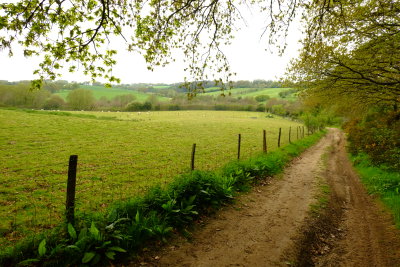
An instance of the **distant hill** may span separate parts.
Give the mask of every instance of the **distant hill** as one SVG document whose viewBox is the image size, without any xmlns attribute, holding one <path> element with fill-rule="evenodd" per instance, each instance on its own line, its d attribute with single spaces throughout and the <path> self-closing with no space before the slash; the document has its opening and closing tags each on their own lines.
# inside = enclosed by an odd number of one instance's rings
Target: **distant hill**
<svg viewBox="0 0 400 267">
<path fill-rule="evenodd" d="M 115 96 L 122 95 L 130 94 L 135 96 L 137 101 L 144 101 L 148 98 L 150 94 L 148 93 L 139 92 L 134 90 L 130 90 L 123 88 L 116 87 L 108 88 L 102 86 L 80 85 L 79 88 L 82 88 L 92 90 L 94 95 L 96 99 L 100 99 L 102 97 L 106 97 L 107 99 L 111 99 L 115 97 Z M 67 96 L 71 90 L 62 90 L 56 93 L 56 95 L 58 95 L 65 99 L 67 98 Z M 161 96 L 157 95 L 159 101 L 164 101 L 168 100 L 168 98 Z"/>
<path fill-rule="evenodd" d="M 232 97 L 255 97 L 259 95 L 267 95 L 271 98 L 283 98 L 278 94 L 292 89 L 290 88 L 233 88 L 229 90 L 226 90 L 223 94 L 227 95 L 230 93 Z M 222 92 L 220 91 L 218 87 L 211 87 L 205 89 L 205 93 L 200 94 L 203 95 L 207 95 L 216 96 L 221 95 Z M 295 94 L 289 94 L 289 95 L 284 98 L 284 99 L 289 100 L 296 100 L 297 98 Z"/>
</svg>

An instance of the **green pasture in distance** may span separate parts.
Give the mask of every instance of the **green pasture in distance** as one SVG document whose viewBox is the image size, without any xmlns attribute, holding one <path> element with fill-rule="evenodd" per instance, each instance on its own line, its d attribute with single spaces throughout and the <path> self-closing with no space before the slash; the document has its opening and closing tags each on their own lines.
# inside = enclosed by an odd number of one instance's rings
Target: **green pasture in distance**
<svg viewBox="0 0 400 267">
<path fill-rule="evenodd" d="M 221 92 L 220 89 L 220 87 L 211 87 L 207 88 L 204 88 L 204 90 L 206 93 L 209 92 L 215 92 L 213 91 Z"/>
<path fill-rule="evenodd" d="M 171 87 L 172 86 L 166 85 L 152 85 L 153 88 L 158 89 L 167 89 Z"/>
<path fill-rule="evenodd" d="M 192 144 L 197 143 L 195 169 L 210 170 L 218 168 L 237 157 L 237 145 L 238 133 L 242 134 L 241 158 L 248 158 L 262 151 L 263 129 L 267 130 L 267 141 L 269 151 L 277 148 L 278 128 L 282 127 L 282 145 L 288 144 L 288 129 L 292 127 L 292 140 L 296 140 L 296 128 L 300 123 L 280 118 L 266 118 L 267 113 L 224 111 L 172 111 L 150 112 L 76 112 L 71 114 L 89 114 L 97 117 L 88 118 L 72 116 L 37 113 L 28 113 L 24 111 L 0 109 L 0 174 L 1 178 L 0 197 L 0 231 L 4 234 L 10 231 L 14 233 L 0 237 L 0 243 L 5 244 L 27 232 L 50 227 L 60 222 L 64 212 L 68 160 L 70 155 L 78 155 L 78 165 L 76 203 L 78 213 L 105 209 L 109 203 L 142 193 L 149 187 L 157 183 L 167 184 L 172 177 L 189 169 Z M 106 116 L 112 120 L 103 120 Z"/>
<path fill-rule="evenodd" d="M 219 88 L 215 87 L 209 87 L 211 88 L 206 88 L 205 91 L 204 95 L 218 96 L 222 94 L 220 93 L 224 93 L 226 95 L 230 94 L 228 93 L 230 92 L 232 96 L 234 96 L 240 93 L 245 92 L 246 92 L 251 89 L 252 90 L 259 90 L 256 88 L 236 88 L 228 89 L 223 92 L 219 90 L 215 90 Z"/>
<path fill-rule="evenodd" d="M 244 97 L 254 97 L 260 95 L 268 95 L 272 98 L 280 98 L 279 93 L 285 91 L 290 90 L 290 88 L 264 88 L 257 91 L 251 92 L 251 91 L 240 93 L 238 94 L 241 95 Z"/>
<path fill-rule="evenodd" d="M 227 90 L 223 93 L 228 96 L 230 92 L 232 97 L 255 97 L 259 95 L 267 95 L 271 97 L 269 98 L 280 98 L 279 93 L 283 91 L 289 90 L 291 88 L 232 88 L 231 90 Z M 215 90 L 215 88 L 207 88 L 205 93 L 203 94 L 205 95 L 209 95 L 216 96 L 221 95 L 221 91 L 212 91 L 213 90 Z M 288 100 L 293 100 L 297 98 L 292 96 L 290 97 L 284 98 Z M 207 92 L 211 91 L 213 92 Z"/>
<path fill-rule="evenodd" d="M 94 95 L 96 99 L 100 99 L 102 97 L 106 97 L 107 99 L 111 99 L 118 95 L 122 95 L 131 94 L 135 96 L 137 101 L 142 102 L 143 102 L 148 98 L 150 94 L 142 93 L 137 91 L 129 90 L 122 88 L 115 87 L 109 88 L 107 88 L 103 86 L 98 86 L 80 85 L 80 89 L 81 88 L 92 90 Z M 55 94 L 60 96 L 65 99 L 67 99 L 67 95 L 69 94 L 70 90 L 63 90 Z M 165 101 L 169 99 L 162 96 L 157 96 L 160 102 L 161 101 Z"/>
</svg>

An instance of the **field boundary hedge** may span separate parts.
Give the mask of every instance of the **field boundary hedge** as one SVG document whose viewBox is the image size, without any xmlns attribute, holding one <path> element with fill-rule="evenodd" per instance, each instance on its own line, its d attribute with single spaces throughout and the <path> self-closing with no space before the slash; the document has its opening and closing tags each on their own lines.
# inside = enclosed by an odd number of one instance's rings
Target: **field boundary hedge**
<svg viewBox="0 0 400 267">
<path fill-rule="evenodd" d="M 231 202 L 234 197 L 242 192 L 248 191 L 252 185 L 270 176 L 280 173 L 289 162 L 318 141 L 326 133 L 322 131 L 309 136 L 272 152 L 260 154 L 247 160 L 233 161 L 216 171 L 193 171 L 176 176 L 173 181 L 163 188 L 159 185 L 151 188 L 145 195 L 114 203 L 105 213 L 78 214 L 75 221 L 75 225 L 64 223 L 53 229 L 39 234 L 30 236 L 17 243 L 13 248 L 9 247 L 0 253 L 0 266 L 30 265 L 51 266 L 107 265 L 115 261 L 122 261 L 138 251 L 146 244 L 153 241 L 167 242 L 168 236 L 177 231 L 185 233 L 188 226 L 201 215 L 205 215 L 225 204 Z"/>
</svg>

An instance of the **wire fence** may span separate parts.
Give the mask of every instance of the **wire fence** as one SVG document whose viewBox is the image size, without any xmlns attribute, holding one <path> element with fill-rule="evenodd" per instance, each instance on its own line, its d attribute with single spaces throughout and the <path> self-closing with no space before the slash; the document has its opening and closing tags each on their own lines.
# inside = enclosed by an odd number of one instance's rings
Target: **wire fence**
<svg viewBox="0 0 400 267">
<path fill-rule="evenodd" d="M 231 160 L 248 158 L 261 151 L 267 152 L 268 146 L 272 143 L 277 143 L 281 146 L 302 138 L 306 135 L 304 127 L 294 127 L 285 133 L 291 133 L 284 140 L 281 130 L 279 135 L 264 131 L 260 135 L 260 141 L 258 146 L 254 145 L 246 147 L 245 136 L 241 135 L 233 138 L 231 151 L 223 155 L 221 161 L 221 151 L 216 147 L 212 148 L 202 147 L 201 143 L 197 144 L 195 152 L 189 145 L 183 156 L 181 151 L 172 150 L 166 153 L 159 153 L 160 157 L 150 162 L 135 155 L 124 154 L 119 157 L 109 159 L 106 157 L 114 152 L 111 147 L 93 160 L 89 161 L 79 158 L 76 172 L 77 176 L 74 209 L 78 213 L 104 212 L 110 204 L 116 201 L 123 201 L 134 196 L 143 194 L 147 189 L 155 184 L 165 185 L 175 176 L 193 169 L 209 170 L 218 168 Z M 2 178 L 0 193 L 0 215 L 2 219 L 0 223 L 0 244 L 6 246 L 31 233 L 37 233 L 45 229 L 50 229 L 64 220 L 66 212 L 67 181 L 69 164 L 68 159 L 49 164 L 38 162 L 32 162 L 26 168 L 24 163 L 1 169 L 0 174 Z M 272 140 L 269 136 L 278 136 L 279 140 Z M 246 150 L 246 157 L 242 155 Z"/>
</svg>

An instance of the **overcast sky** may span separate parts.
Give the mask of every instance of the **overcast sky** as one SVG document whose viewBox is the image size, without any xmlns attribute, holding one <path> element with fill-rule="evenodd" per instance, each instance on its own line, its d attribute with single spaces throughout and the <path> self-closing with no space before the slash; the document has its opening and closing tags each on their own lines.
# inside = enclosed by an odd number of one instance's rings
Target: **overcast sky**
<svg viewBox="0 0 400 267">
<path fill-rule="evenodd" d="M 256 79 L 277 80 L 283 74 L 290 59 L 297 56 L 299 47 L 298 41 L 301 36 L 299 27 L 297 23 L 292 25 L 288 39 L 288 46 L 285 54 L 281 57 L 276 54 L 265 51 L 267 47 L 267 36 L 262 39 L 260 39 L 265 24 L 263 18 L 258 14 L 248 12 L 245 15 L 247 26 L 241 25 L 241 30 L 237 32 L 231 46 L 224 50 L 231 65 L 232 71 L 238 73 L 232 80 L 252 80 Z M 113 71 L 114 76 L 120 78 L 122 83 L 169 83 L 182 82 L 187 75 L 183 70 L 185 67 L 179 54 L 176 55 L 176 62 L 170 64 L 169 66 L 156 68 L 153 72 L 147 70 L 145 62 L 141 55 L 127 52 L 124 46 L 119 50 L 116 58 L 117 64 Z M 39 59 L 29 58 L 24 58 L 20 50 L 16 49 L 13 57 L 9 58 L 6 51 L 0 51 L 0 80 L 16 81 L 21 80 L 30 80 L 36 77 L 32 73 L 39 63 Z M 91 79 L 78 72 L 72 74 L 65 70 L 61 79 L 72 81 L 87 81 Z"/>
</svg>

